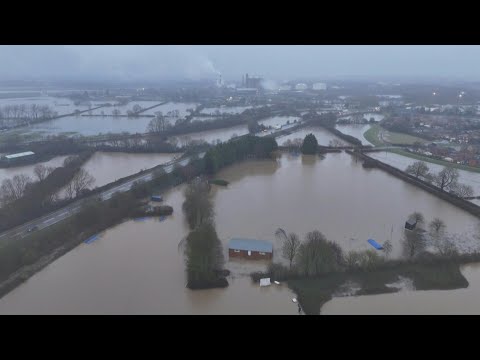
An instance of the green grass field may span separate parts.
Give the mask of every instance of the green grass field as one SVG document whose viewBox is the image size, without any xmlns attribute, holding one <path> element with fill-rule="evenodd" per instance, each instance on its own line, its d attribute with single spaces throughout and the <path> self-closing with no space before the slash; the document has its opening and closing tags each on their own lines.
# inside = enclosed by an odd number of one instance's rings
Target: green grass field
<svg viewBox="0 0 480 360">
<path fill-rule="evenodd" d="M 373 124 L 371 128 L 364 133 L 364 138 L 375 146 L 379 146 L 388 145 L 389 143 L 402 144 L 410 145 L 416 142 L 424 143 L 426 140 L 411 135 L 393 132 L 383 129 L 379 124 Z M 383 132 L 383 138 L 382 140 L 381 132 Z"/>
</svg>

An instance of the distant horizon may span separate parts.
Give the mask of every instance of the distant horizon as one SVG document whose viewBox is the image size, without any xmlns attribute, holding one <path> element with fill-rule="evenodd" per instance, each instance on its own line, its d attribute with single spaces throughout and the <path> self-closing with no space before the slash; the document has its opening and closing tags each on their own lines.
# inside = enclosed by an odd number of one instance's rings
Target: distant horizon
<svg viewBox="0 0 480 360">
<path fill-rule="evenodd" d="M 0 45 L 0 81 L 18 80 L 69 81 L 104 81 L 135 82 L 150 81 L 154 82 L 211 79 L 215 79 L 220 73 L 226 82 L 239 81 L 245 73 L 262 75 L 265 79 L 276 81 L 302 79 L 380 79 L 408 79 L 408 81 L 424 79 L 440 81 L 480 81 L 480 46 L 472 45 L 264 45 L 76 45 Z"/>
</svg>

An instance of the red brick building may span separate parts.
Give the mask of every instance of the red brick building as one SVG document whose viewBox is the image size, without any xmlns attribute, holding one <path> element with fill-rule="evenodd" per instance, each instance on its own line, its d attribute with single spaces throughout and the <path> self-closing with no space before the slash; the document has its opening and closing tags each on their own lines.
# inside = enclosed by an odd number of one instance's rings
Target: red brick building
<svg viewBox="0 0 480 360">
<path fill-rule="evenodd" d="M 266 259 L 272 259 L 273 255 L 273 247 L 271 243 L 267 241 L 260 240 L 244 239 L 235 238 L 230 240 L 229 245 L 229 258 L 242 258 L 255 260 Z"/>
</svg>

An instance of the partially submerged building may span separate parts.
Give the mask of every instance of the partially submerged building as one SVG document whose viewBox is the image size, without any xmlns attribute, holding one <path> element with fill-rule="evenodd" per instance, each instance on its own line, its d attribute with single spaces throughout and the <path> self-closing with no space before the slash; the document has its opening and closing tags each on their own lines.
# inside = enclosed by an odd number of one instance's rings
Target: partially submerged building
<svg viewBox="0 0 480 360">
<path fill-rule="evenodd" d="M 261 240 L 245 239 L 239 238 L 235 238 L 230 240 L 229 245 L 229 257 L 243 258 L 256 260 L 263 259 L 272 259 L 273 255 L 273 246 L 270 242 Z"/>
<path fill-rule="evenodd" d="M 412 218 L 410 219 L 408 219 L 405 224 L 405 229 L 409 230 L 413 230 L 415 229 L 417 224 L 417 220 Z"/>
<path fill-rule="evenodd" d="M 29 151 L 25 152 L 6 155 L 1 158 L 1 161 L 7 164 L 20 163 L 28 161 L 33 157 L 35 156 L 35 153 L 31 151 Z"/>
</svg>

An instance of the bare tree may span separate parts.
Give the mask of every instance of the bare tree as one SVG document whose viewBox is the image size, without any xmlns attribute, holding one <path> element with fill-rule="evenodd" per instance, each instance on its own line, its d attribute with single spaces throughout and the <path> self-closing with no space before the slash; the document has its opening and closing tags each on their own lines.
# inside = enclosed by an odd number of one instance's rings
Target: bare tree
<svg viewBox="0 0 480 360">
<path fill-rule="evenodd" d="M 406 256 L 412 258 L 420 252 L 425 248 L 425 242 L 422 236 L 418 231 L 418 229 L 411 231 L 404 231 L 404 238 L 402 243 L 404 252 Z"/>
<path fill-rule="evenodd" d="M 64 189 L 65 191 L 66 197 L 69 199 L 73 199 L 75 191 L 74 190 L 73 183 L 71 182 L 69 182 Z"/>
<path fill-rule="evenodd" d="M 133 112 L 136 113 L 140 112 L 142 109 L 142 107 L 140 105 L 136 104 L 133 106 Z"/>
<path fill-rule="evenodd" d="M 429 172 L 429 168 L 426 163 L 421 161 L 417 161 L 410 165 L 406 168 L 405 172 L 416 177 L 417 178 L 422 177 L 426 177 L 426 176 Z"/>
<path fill-rule="evenodd" d="M 41 164 L 39 164 L 34 167 L 34 173 L 38 180 L 38 181 L 42 181 L 55 169 L 51 167 L 47 167 Z"/>
<path fill-rule="evenodd" d="M 151 120 L 148 125 L 147 130 L 148 132 L 153 133 L 157 133 L 164 132 L 167 128 L 169 123 L 168 123 L 167 119 L 163 116 L 157 116 L 157 117 Z"/>
<path fill-rule="evenodd" d="M 297 254 L 300 243 L 299 237 L 294 233 L 287 234 L 282 228 L 278 228 L 275 233 L 276 237 L 283 241 L 282 248 L 282 255 L 285 259 L 289 261 L 289 268 L 291 269 L 293 261 Z"/>
<path fill-rule="evenodd" d="M 340 147 L 344 146 L 344 143 L 341 141 L 337 139 L 331 139 L 329 143 L 329 147 Z"/>
<path fill-rule="evenodd" d="M 413 219 L 414 220 L 419 224 L 423 224 L 424 222 L 424 218 L 423 214 L 417 211 L 409 215 L 409 219 Z"/>
<path fill-rule="evenodd" d="M 74 176 L 71 183 L 73 184 L 73 188 L 75 192 L 75 196 L 77 196 L 84 190 L 88 188 L 95 183 L 95 178 L 91 175 L 85 169 L 81 168 L 80 169 Z"/>
<path fill-rule="evenodd" d="M 459 176 L 459 174 L 458 170 L 450 166 L 448 167 L 444 167 L 444 169 L 439 172 L 435 177 L 434 175 L 434 183 L 443 191 L 453 184 L 456 183 Z"/>
<path fill-rule="evenodd" d="M 447 236 L 446 231 L 446 225 L 440 218 L 435 218 L 430 222 L 429 227 L 429 232 L 431 239 L 432 244 L 437 250 L 440 254 L 445 256 L 453 254 L 457 251 L 456 247 L 452 240 Z"/>
<path fill-rule="evenodd" d="M 121 113 L 119 109 L 115 109 L 112 111 L 112 115 L 115 117 L 119 116 Z"/>
<path fill-rule="evenodd" d="M 383 246 L 382 246 L 386 256 L 388 258 L 393 249 L 392 243 L 388 240 L 384 242 Z"/>
<path fill-rule="evenodd" d="M 460 184 L 456 182 L 449 186 L 450 192 L 462 198 L 471 197 L 473 196 L 474 192 L 473 188 L 471 186 L 463 184 Z"/>
<path fill-rule="evenodd" d="M 6 204 L 19 199 L 24 195 L 28 186 L 32 183 L 32 179 L 26 175 L 22 174 L 20 175 L 16 175 L 11 179 L 4 179 L 0 187 L 0 196 L 2 203 Z"/>
</svg>

